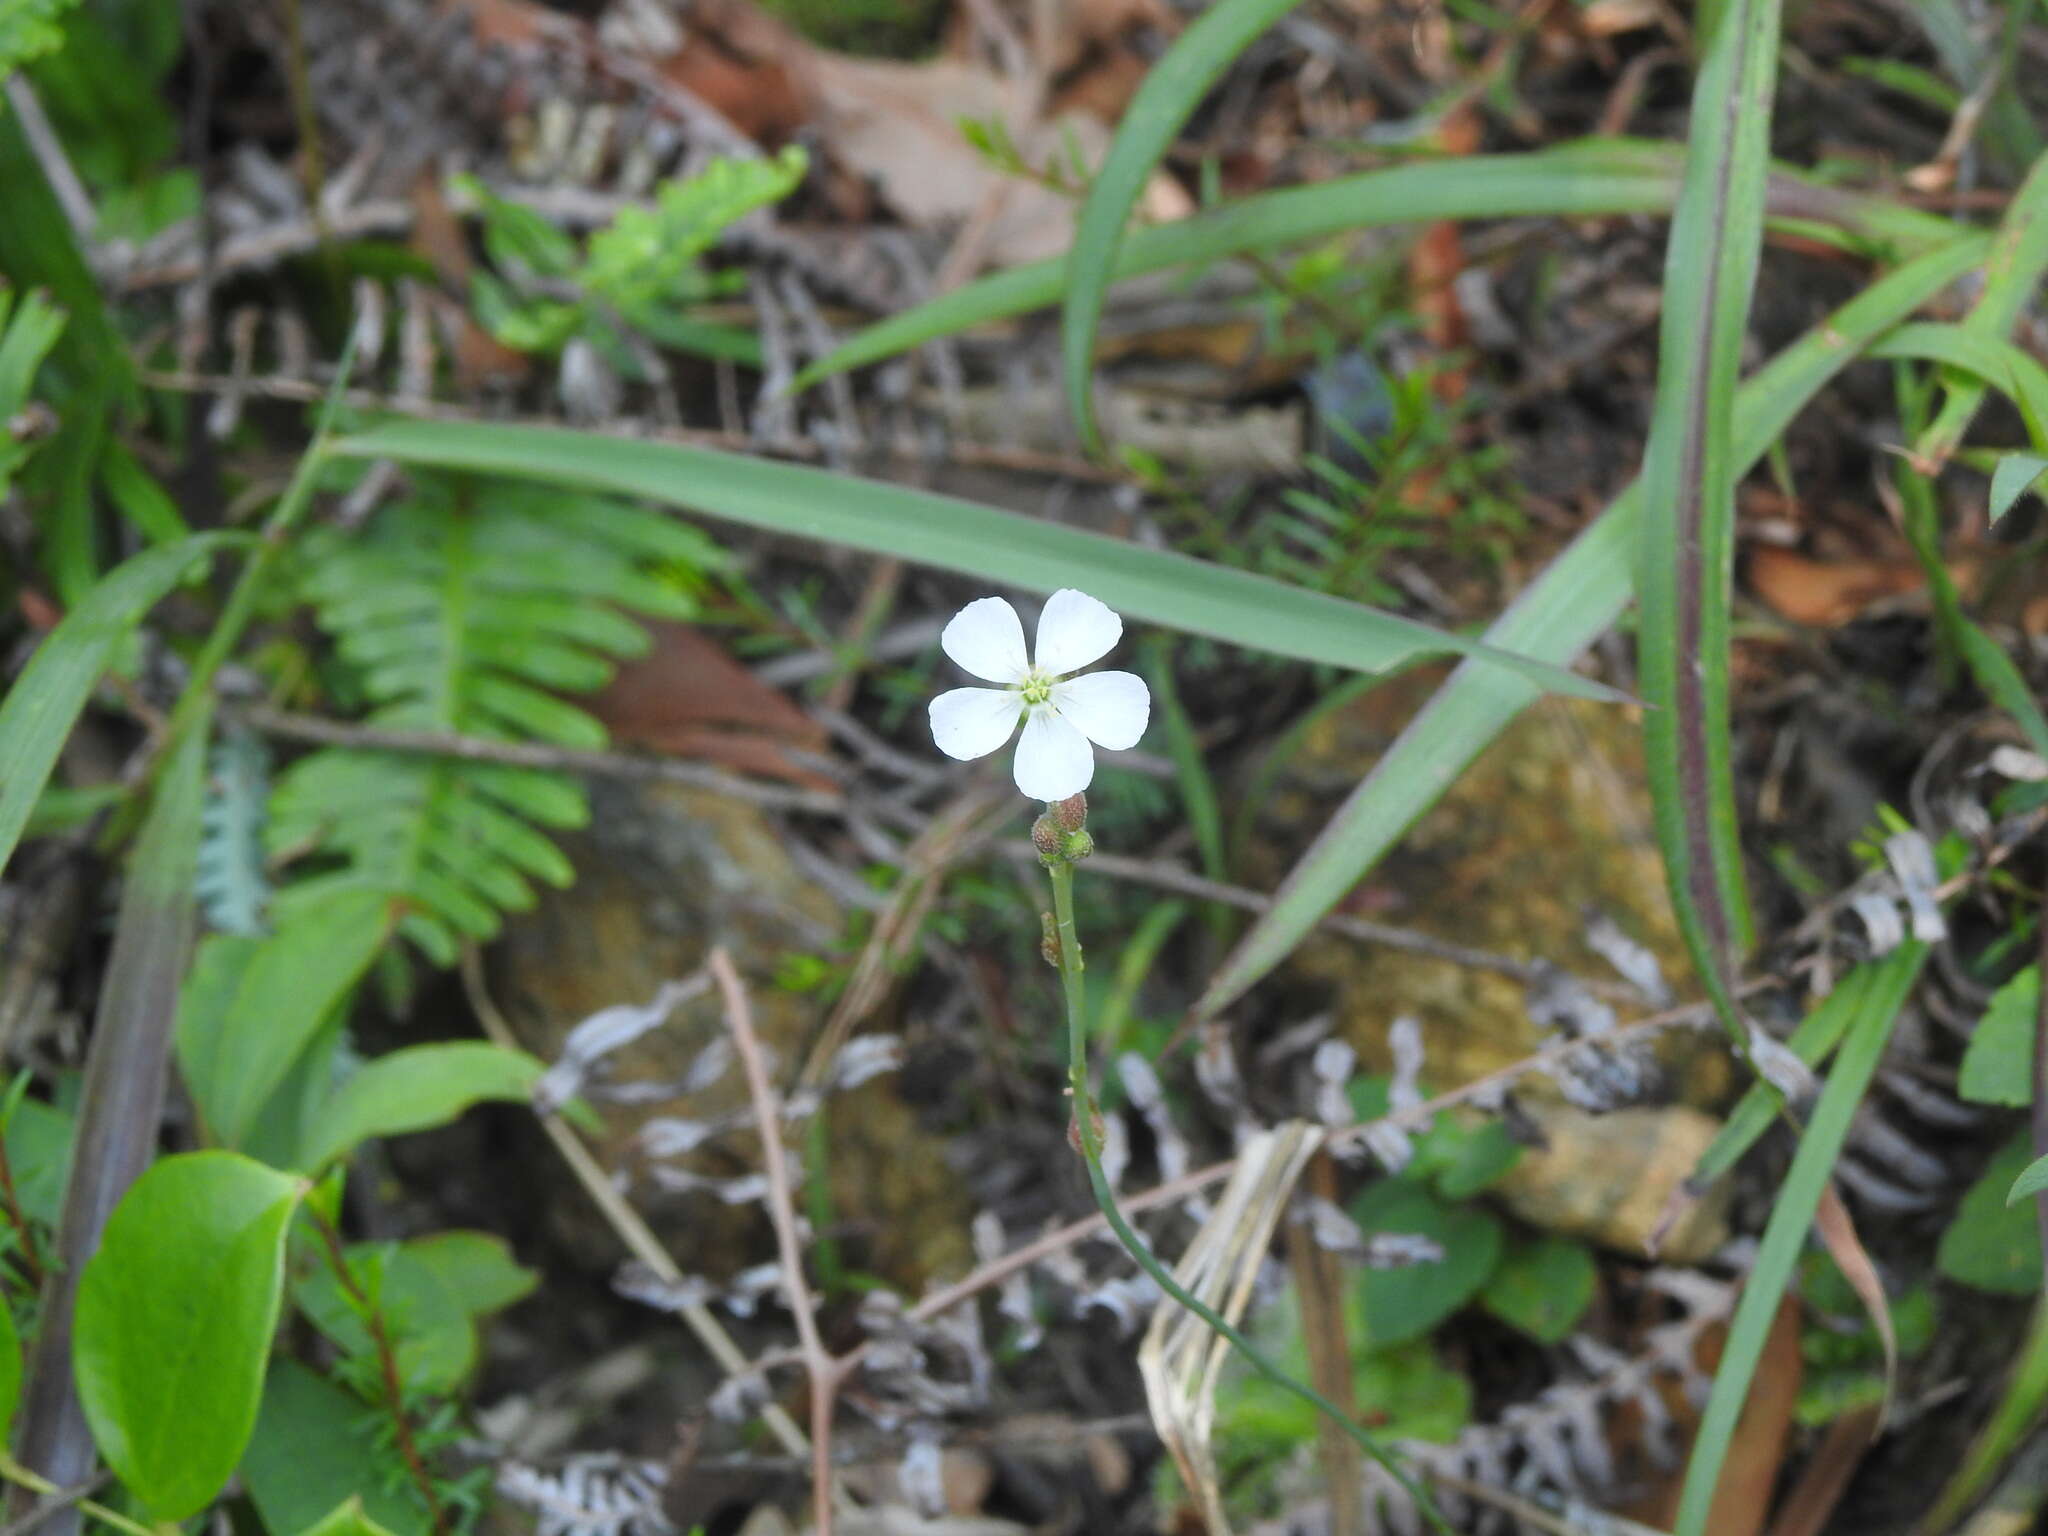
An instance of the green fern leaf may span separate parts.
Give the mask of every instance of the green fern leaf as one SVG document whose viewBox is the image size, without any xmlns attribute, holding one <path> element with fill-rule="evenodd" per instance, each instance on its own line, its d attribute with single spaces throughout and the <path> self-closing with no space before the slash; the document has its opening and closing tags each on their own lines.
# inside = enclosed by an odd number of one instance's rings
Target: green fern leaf
<svg viewBox="0 0 2048 1536">
<path fill-rule="evenodd" d="M 672 579 L 676 569 L 700 575 L 728 564 L 726 555 L 694 528 L 621 502 L 529 486 L 422 477 L 413 495 L 384 509 L 358 533 L 326 530 L 306 541 L 303 589 L 370 703 L 369 723 L 386 728 L 600 749 L 607 737 L 596 719 L 557 693 L 590 691 L 610 680 L 617 660 L 645 653 L 649 638 L 621 609 L 670 618 L 690 617 L 696 604 Z M 547 834 L 588 821 L 582 785 L 556 772 L 339 747 L 310 754 L 280 776 L 266 832 L 271 850 L 310 858 L 314 871 L 275 897 L 275 920 L 287 925 L 296 910 L 341 886 L 367 887 L 401 898 L 400 931 L 436 965 L 452 964 L 464 943 L 495 935 L 503 913 L 532 907 L 535 882 L 566 886 L 572 868 Z"/>
</svg>

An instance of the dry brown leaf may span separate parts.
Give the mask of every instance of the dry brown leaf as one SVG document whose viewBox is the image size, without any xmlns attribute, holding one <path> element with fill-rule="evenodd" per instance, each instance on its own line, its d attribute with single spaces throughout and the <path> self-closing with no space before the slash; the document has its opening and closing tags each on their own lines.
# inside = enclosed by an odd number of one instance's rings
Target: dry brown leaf
<svg viewBox="0 0 2048 1536">
<path fill-rule="evenodd" d="M 1851 1216 L 1832 1182 L 1825 1186 L 1815 1219 L 1815 1231 L 1863 1304 L 1879 1336 L 1885 1360 L 1884 1397 L 1873 1433 L 1879 1431 L 1888 1417 L 1896 1385 L 1898 1354 L 1896 1334 L 1882 1282 L 1860 1239 Z"/>
<path fill-rule="evenodd" d="M 1786 620 L 1809 627 L 1837 627 L 1855 620 L 1880 601 L 1920 590 L 1925 585 L 1921 571 L 1911 558 L 1850 559 L 1824 562 L 1777 546 L 1759 545 L 1750 550 L 1746 581 L 1758 599 Z"/>
<path fill-rule="evenodd" d="M 1770 1536 L 1822 1536 L 1845 1490 L 1874 1440 L 1880 1421 L 1878 1408 L 1868 1407 L 1851 1411 L 1833 1422 L 1807 1463 L 1770 1528 Z"/>
<path fill-rule="evenodd" d="M 791 758 L 788 750 L 823 751 L 826 731 L 780 692 L 760 682 L 713 640 L 689 625 L 658 621 L 645 623 L 655 642 L 649 655 L 622 665 L 611 683 L 591 700 L 592 711 L 619 743 L 675 756 L 700 759 L 817 788 L 834 788 L 829 779 Z"/>
</svg>

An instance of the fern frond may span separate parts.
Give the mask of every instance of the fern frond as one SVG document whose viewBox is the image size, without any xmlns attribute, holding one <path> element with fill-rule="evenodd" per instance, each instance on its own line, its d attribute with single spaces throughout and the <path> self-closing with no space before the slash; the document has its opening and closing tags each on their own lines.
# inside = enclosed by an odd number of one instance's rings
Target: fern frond
<svg viewBox="0 0 2048 1536">
<path fill-rule="evenodd" d="M 690 617 L 696 605 L 667 575 L 675 566 L 698 574 L 727 564 L 725 554 L 694 528 L 615 500 L 563 493 L 544 487 L 422 477 L 413 496 L 385 508 L 355 535 L 331 529 L 308 541 L 303 589 L 372 706 L 368 722 L 381 727 L 601 749 L 607 737 L 596 719 L 555 693 L 601 688 L 620 659 L 645 653 L 649 637 L 621 609 L 672 618 Z M 534 881 L 566 886 L 572 869 L 545 831 L 581 827 L 589 813 L 580 783 L 547 771 L 336 748 L 311 754 L 283 774 L 273 799 L 268 837 L 272 849 L 312 854 L 324 868 L 276 898 L 278 921 L 335 884 L 363 885 L 401 897 L 408 911 L 399 929 L 437 965 L 452 964 L 463 941 L 493 937 L 502 913 L 531 907 Z"/>
<path fill-rule="evenodd" d="M 220 736 L 212 758 L 196 865 L 195 892 L 211 928 L 221 933 L 256 936 L 265 930 L 265 911 L 271 896 L 265 865 L 264 837 L 269 789 L 270 759 L 264 743 L 250 731 L 231 728 Z"/>
</svg>

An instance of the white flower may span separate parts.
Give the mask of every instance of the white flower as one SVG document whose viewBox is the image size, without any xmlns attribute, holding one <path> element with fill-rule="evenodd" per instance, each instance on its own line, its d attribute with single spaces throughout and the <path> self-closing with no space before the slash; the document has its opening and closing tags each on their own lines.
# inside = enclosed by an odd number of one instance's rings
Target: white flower
<svg viewBox="0 0 2048 1536">
<path fill-rule="evenodd" d="M 1056 803 L 1088 788 L 1095 764 L 1090 743 L 1115 751 L 1130 748 L 1140 739 L 1149 719 L 1149 692 L 1143 680 L 1130 672 L 1108 671 L 1072 678 L 1066 675 L 1105 656 L 1122 635 L 1122 620 L 1103 603 L 1074 589 L 1061 589 L 1048 600 L 1040 618 L 1035 659 L 1027 660 L 1022 624 L 1009 602 L 992 596 L 969 603 L 947 624 L 940 641 L 947 655 L 965 670 L 1002 688 L 957 688 L 934 698 L 929 709 L 935 743 L 952 758 L 970 761 L 995 751 L 1009 741 L 1021 718 L 1024 728 L 1013 765 L 1018 789 L 1033 799 Z"/>
</svg>

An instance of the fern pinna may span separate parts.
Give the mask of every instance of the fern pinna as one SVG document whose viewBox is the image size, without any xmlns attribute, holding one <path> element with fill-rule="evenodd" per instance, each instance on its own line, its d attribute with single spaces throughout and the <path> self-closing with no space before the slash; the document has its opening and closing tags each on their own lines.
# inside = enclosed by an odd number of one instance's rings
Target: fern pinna
<svg viewBox="0 0 2048 1536">
<path fill-rule="evenodd" d="M 382 728 L 600 749 L 607 733 L 593 716 L 555 695 L 603 686 L 618 659 L 645 653 L 649 637 L 621 609 L 672 619 L 693 616 L 692 579 L 727 563 L 723 552 L 695 528 L 616 500 L 526 485 L 424 476 L 356 533 L 326 528 L 307 541 L 302 589 L 372 707 L 366 722 Z M 589 815 L 581 783 L 549 771 L 350 748 L 312 752 L 279 777 L 267 836 L 273 853 L 310 857 L 319 871 L 278 893 L 277 922 L 343 885 L 387 891 L 405 910 L 399 929 L 437 965 L 453 964 L 463 941 L 492 937 L 503 912 L 532 906 L 534 880 L 566 885 L 571 867 L 544 831 L 580 827 Z"/>
</svg>

